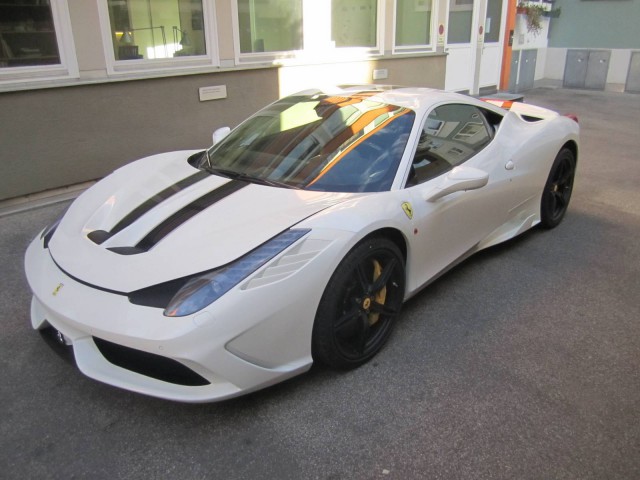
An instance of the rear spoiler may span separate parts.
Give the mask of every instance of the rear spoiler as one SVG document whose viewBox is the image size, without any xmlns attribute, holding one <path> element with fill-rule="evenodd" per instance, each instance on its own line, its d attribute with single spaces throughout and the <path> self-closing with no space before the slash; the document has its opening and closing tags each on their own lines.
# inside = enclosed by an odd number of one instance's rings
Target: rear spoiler
<svg viewBox="0 0 640 480">
<path fill-rule="evenodd" d="M 512 100 L 503 100 L 492 98 L 480 98 L 480 100 L 481 100 L 507 110 L 510 110 L 512 106 L 515 102 Z"/>
<path fill-rule="evenodd" d="M 560 115 L 556 112 L 545 108 L 523 103 L 522 101 L 506 100 L 491 98 L 480 98 L 481 100 L 506 110 L 513 111 L 518 114 L 526 120 L 531 121 L 553 118 Z M 578 123 L 578 117 L 574 114 L 563 114 L 567 117 Z"/>
</svg>

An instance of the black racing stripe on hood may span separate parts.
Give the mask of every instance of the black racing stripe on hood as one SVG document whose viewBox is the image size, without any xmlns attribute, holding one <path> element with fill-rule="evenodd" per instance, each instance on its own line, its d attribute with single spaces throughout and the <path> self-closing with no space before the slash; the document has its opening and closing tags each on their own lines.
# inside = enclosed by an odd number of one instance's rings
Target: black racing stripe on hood
<svg viewBox="0 0 640 480">
<path fill-rule="evenodd" d="M 148 251 L 171 232 L 200 212 L 250 184 L 247 182 L 236 180 L 231 180 L 214 190 L 202 196 L 186 206 L 163 221 L 144 237 L 135 247 L 143 251 Z"/>
<path fill-rule="evenodd" d="M 110 230 L 109 235 L 114 235 L 132 224 L 156 206 L 174 195 L 190 186 L 211 176 L 207 171 L 201 171 L 187 177 L 180 181 L 166 188 L 137 207 L 128 214 L 121 220 Z"/>
</svg>

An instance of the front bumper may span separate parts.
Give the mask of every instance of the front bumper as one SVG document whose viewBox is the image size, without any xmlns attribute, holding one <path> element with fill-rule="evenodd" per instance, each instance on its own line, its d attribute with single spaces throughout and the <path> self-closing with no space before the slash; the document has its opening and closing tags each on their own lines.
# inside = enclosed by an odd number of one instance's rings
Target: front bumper
<svg viewBox="0 0 640 480">
<path fill-rule="evenodd" d="M 31 319 L 33 328 L 42 329 L 50 325 L 60 333 L 64 342 L 71 346 L 79 369 L 87 376 L 111 385 L 160 398 L 189 402 L 202 402 L 226 399 L 266 387 L 308 370 L 311 365 L 311 335 L 315 313 L 323 290 L 334 268 L 332 259 L 345 243 L 330 241 L 312 241 L 315 252 L 301 251 L 306 262 L 294 268 L 290 258 L 280 266 L 267 265 L 205 309 L 190 316 L 174 318 L 165 317 L 160 308 L 151 308 L 131 304 L 126 296 L 85 285 L 62 272 L 37 237 L 28 248 L 25 259 L 25 269 L 32 292 Z M 278 270 L 272 280 L 263 272 L 270 268 Z M 192 380 L 182 381 L 180 373 L 190 375 Z M 172 369 L 177 371 L 177 376 L 162 374 Z M 304 250 L 304 246 L 296 245 L 294 249 Z"/>
</svg>

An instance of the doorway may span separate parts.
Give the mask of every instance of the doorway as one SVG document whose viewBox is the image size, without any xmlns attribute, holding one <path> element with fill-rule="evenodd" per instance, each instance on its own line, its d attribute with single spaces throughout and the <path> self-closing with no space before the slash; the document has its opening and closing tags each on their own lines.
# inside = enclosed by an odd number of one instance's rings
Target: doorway
<svg viewBox="0 0 640 480">
<path fill-rule="evenodd" d="M 446 62 L 445 90 L 468 92 L 472 94 L 477 94 L 480 88 L 497 88 L 500 81 L 500 73 L 502 57 L 507 0 L 448 0 L 448 25 L 445 50 L 448 54 Z"/>
</svg>

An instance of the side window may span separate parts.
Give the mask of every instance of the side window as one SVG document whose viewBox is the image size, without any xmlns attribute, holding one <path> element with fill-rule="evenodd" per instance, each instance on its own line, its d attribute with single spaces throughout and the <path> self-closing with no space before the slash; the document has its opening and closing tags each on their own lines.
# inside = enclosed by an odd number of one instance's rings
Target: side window
<svg viewBox="0 0 640 480">
<path fill-rule="evenodd" d="M 424 123 L 413 161 L 412 170 L 406 186 L 419 184 L 434 178 L 463 163 L 480 151 L 489 143 L 492 137 L 489 131 L 487 122 L 481 110 L 473 106 L 458 104 L 451 104 L 438 107 L 431 112 Z"/>
</svg>

